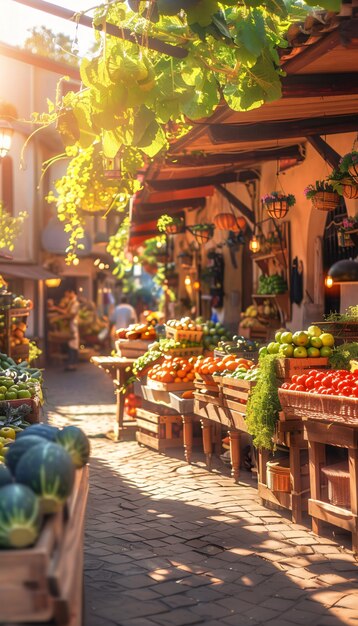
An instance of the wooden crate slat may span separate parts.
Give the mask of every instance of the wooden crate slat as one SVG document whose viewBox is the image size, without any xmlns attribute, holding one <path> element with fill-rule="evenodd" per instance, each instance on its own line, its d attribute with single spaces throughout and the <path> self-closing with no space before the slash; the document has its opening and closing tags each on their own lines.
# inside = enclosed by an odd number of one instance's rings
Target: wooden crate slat
<svg viewBox="0 0 358 626">
<path fill-rule="evenodd" d="M 160 426 L 159 423 L 153 423 L 151 422 L 137 417 L 136 421 L 137 423 L 138 428 L 142 428 L 147 430 L 158 434 L 160 430 Z"/>
</svg>

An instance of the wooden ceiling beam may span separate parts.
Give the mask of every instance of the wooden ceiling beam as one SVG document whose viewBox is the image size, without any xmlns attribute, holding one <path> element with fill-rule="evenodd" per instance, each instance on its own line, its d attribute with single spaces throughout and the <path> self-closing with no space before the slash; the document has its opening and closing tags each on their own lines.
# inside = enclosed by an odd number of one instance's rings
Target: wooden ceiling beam
<svg viewBox="0 0 358 626">
<path fill-rule="evenodd" d="M 251 209 L 236 196 L 231 192 L 224 187 L 220 185 L 215 185 L 215 187 L 220 194 L 231 204 L 237 209 L 238 209 L 243 216 L 254 226 L 255 220 L 255 216 L 253 210 Z"/>
<path fill-rule="evenodd" d="M 249 142 L 256 142 L 312 136 L 317 135 L 336 134 L 358 130 L 358 115 L 356 115 L 326 116 L 311 118 L 295 119 L 283 120 L 245 124 L 231 124 L 213 125 L 209 126 L 209 134 L 213 144 Z"/>
<path fill-rule="evenodd" d="M 275 161 L 278 159 L 296 159 L 301 162 L 305 157 L 305 150 L 304 145 L 296 144 L 291 146 L 262 150 L 257 150 L 228 153 L 211 154 L 196 152 L 180 155 L 169 155 L 166 160 L 167 167 L 193 167 L 197 168 L 219 165 L 236 165 L 247 166 L 262 162 Z"/>
<path fill-rule="evenodd" d="M 172 214 L 184 209 L 199 208 L 205 206 L 206 199 L 204 198 L 200 198 L 185 200 L 176 200 L 164 202 L 153 203 L 143 202 L 137 205 L 134 212 L 134 216 L 143 216 L 147 222 L 150 218 L 154 220 L 156 216 L 160 216 L 164 212 Z"/>
<path fill-rule="evenodd" d="M 334 150 L 331 146 L 318 135 L 314 136 L 307 137 L 307 140 L 324 160 L 334 169 L 338 168 L 339 162 L 342 156 Z"/>
<path fill-rule="evenodd" d="M 308 45 L 295 56 L 282 64 L 282 69 L 288 74 L 294 74 L 303 69 L 312 63 L 332 50 L 340 44 L 340 33 L 338 29 L 333 31 L 320 38 L 316 43 Z"/>
<path fill-rule="evenodd" d="M 295 98 L 320 97 L 354 95 L 358 93 L 358 76 L 357 72 L 345 72 L 343 73 L 313 74 L 305 74 L 287 75 L 282 80 L 282 94 L 284 99 Z"/>
<path fill-rule="evenodd" d="M 250 169 L 237 172 L 225 172 L 212 176 L 206 176 L 185 178 L 155 179 L 146 180 L 146 184 L 156 191 L 176 190 L 185 189 L 205 187 L 212 185 L 239 182 L 247 182 L 245 181 L 258 178 L 258 173 L 255 171 Z"/>
</svg>

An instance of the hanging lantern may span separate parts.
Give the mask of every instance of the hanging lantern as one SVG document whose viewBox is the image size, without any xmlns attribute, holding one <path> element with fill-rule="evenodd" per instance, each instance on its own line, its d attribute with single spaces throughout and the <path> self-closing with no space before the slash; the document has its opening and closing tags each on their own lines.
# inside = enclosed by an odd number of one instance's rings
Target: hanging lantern
<svg viewBox="0 0 358 626">
<path fill-rule="evenodd" d="M 103 157 L 103 172 L 105 177 L 110 180 L 117 180 L 122 178 L 121 163 L 121 154 L 119 151 L 114 158 Z"/>
<path fill-rule="evenodd" d="M 13 129 L 10 123 L 5 120 L 0 120 L 0 159 L 5 157 L 8 153 L 10 149 L 12 141 Z"/>
<path fill-rule="evenodd" d="M 194 237 L 198 244 L 205 244 L 213 237 L 215 225 L 210 223 L 206 224 L 197 224 L 188 228 L 188 229 Z"/>
<path fill-rule="evenodd" d="M 214 222 L 217 228 L 221 230 L 233 230 L 234 227 L 236 222 L 235 217 L 232 213 L 220 213 L 214 217 Z"/>
<path fill-rule="evenodd" d="M 249 242 L 249 248 L 251 252 L 256 253 L 260 250 L 260 241 L 254 234 Z"/>
</svg>

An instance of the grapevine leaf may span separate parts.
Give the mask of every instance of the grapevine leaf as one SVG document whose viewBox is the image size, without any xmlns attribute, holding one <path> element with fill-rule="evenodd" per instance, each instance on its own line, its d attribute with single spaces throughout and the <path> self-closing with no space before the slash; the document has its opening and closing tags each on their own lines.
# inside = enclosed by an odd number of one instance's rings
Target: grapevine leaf
<svg viewBox="0 0 358 626">
<path fill-rule="evenodd" d="M 114 130 L 109 131 L 105 130 L 103 133 L 102 142 L 104 156 L 108 158 L 114 158 L 122 146 L 122 138 L 118 132 Z"/>
</svg>

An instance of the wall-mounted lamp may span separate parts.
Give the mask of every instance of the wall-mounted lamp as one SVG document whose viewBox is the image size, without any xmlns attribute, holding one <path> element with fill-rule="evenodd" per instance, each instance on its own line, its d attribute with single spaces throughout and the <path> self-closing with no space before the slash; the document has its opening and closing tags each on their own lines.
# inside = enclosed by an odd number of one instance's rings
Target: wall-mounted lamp
<svg viewBox="0 0 358 626">
<path fill-rule="evenodd" d="M 80 261 L 79 262 L 79 258 L 77 257 L 73 259 L 73 264 L 74 266 L 78 266 Z"/>
<path fill-rule="evenodd" d="M 188 274 L 185 278 L 184 283 L 186 286 L 190 286 L 191 284 L 191 279 L 189 275 Z"/>
<path fill-rule="evenodd" d="M 358 283 L 358 262 L 351 259 L 347 259 L 338 261 L 332 265 L 328 272 L 327 276 L 325 280 L 325 285 L 329 288 L 336 284 L 353 284 Z"/>
<path fill-rule="evenodd" d="M 5 120 L 0 120 L 0 159 L 4 158 L 8 153 L 10 149 L 12 141 L 13 129 L 10 123 Z"/>
<path fill-rule="evenodd" d="M 195 290 L 199 290 L 201 286 L 199 281 L 196 280 L 195 282 L 194 280 L 193 287 Z"/>
</svg>

